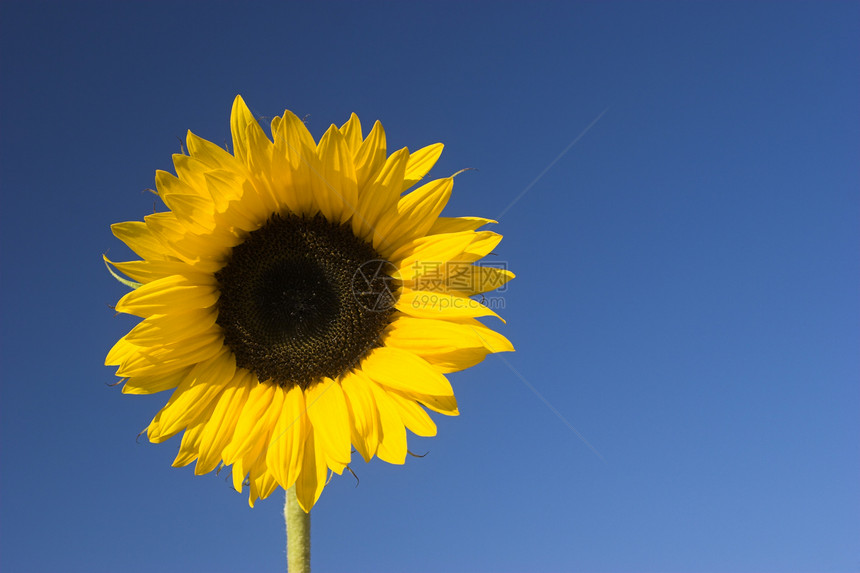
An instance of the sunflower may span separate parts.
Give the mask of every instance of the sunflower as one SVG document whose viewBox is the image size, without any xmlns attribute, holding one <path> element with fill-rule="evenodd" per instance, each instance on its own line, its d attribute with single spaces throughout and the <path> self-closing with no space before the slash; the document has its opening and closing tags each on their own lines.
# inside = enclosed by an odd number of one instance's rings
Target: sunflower
<svg viewBox="0 0 860 573">
<path fill-rule="evenodd" d="M 418 436 L 434 436 L 437 428 L 425 409 L 445 415 L 459 414 L 453 390 L 445 374 L 473 366 L 491 352 L 513 351 L 510 341 L 475 319 L 497 314 L 473 298 L 514 278 L 507 269 L 474 264 L 498 244 L 502 236 L 479 228 L 494 221 L 475 217 L 440 217 L 453 187 L 453 177 L 433 180 L 408 192 L 435 164 L 444 146 L 436 143 L 412 153 L 405 148 L 387 155 L 385 132 L 378 121 L 366 137 L 355 113 L 341 128 L 332 125 L 317 144 L 301 121 L 289 111 L 271 121 L 271 140 L 238 96 L 231 113 L 233 153 L 188 132 L 187 153 L 172 157 L 177 175 L 156 171 L 156 191 L 167 208 L 136 221 L 113 224 L 112 232 L 142 259 L 125 262 L 105 261 L 137 287 L 119 299 L 115 310 L 144 319 L 110 349 L 105 364 L 118 367 L 125 394 L 148 394 L 173 389 L 173 394 L 144 431 L 151 442 L 160 443 L 184 431 L 174 467 L 194 463 L 198 475 L 231 465 L 234 488 L 250 487 L 250 506 L 279 487 L 294 488 L 301 507 L 309 512 L 325 486 L 329 470 L 339 474 L 347 468 L 354 448 L 367 462 L 375 456 L 391 464 L 403 464 L 407 453 L 406 428 Z"/>
</svg>

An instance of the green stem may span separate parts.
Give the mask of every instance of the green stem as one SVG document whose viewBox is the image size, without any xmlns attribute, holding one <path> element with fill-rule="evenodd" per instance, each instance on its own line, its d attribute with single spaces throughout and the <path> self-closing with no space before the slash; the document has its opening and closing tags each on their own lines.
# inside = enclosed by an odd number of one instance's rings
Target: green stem
<svg viewBox="0 0 860 573">
<path fill-rule="evenodd" d="M 310 515 L 301 508 L 296 497 L 295 485 L 286 491 L 286 499 L 284 513 L 287 531 L 287 555 L 288 573 L 310 573 Z"/>
</svg>

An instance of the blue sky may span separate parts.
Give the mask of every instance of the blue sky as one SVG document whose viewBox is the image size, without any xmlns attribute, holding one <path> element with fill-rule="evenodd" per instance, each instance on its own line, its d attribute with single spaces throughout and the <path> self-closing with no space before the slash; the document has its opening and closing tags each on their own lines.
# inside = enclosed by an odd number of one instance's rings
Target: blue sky
<svg viewBox="0 0 860 573">
<path fill-rule="evenodd" d="M 106 351 L 133 323 L 108 309 L 125 290 L 105 272 L 100 254 L 128 255 L 108 226 L 152 212 L 155 169 L 167 169 L 187 129 L 218 143 L 229 139 L 229 108 L 240 92 L 257 115 L 270 118 L 288 108 L 304 118 L 315 137 L 357 112 L 366 126 L 382 120 L 392 149 L 445 142 L 446 150 L 431 176 L 477 168 L 458 176 L 446 214 L 497 217 L 504 238 L 495 257 L 519 275 L 500 296 L 507 325 L 496 324 L 518 351 L 451 376 L 462 416 L 438 419 L 438 437 L 410 440 L 411 451 L 428 454 L 401 467 L 355 459 L 357 477 L 334 477 L 313 512 L 313 565 L 316 571 L 844 572 L 860 568 L 860 268 L 860 6 L 856 2 L 726 3 L 64 3 L 6 1 L 0 7 L 0 369 L 0 567 L 7 572 L 259 571 L 284 569 L 281 493 L 252 508 L 220 477 L 170 467 L 179 439 L 157 446 L 134 441 L 168 396 L 123 396 L 103 362 Z"/>
</svg>

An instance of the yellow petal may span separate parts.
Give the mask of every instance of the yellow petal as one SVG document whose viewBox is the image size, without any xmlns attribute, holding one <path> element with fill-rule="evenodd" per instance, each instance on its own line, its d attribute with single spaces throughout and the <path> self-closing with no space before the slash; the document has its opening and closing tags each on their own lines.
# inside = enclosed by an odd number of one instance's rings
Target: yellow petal
<svg viewBox="0 0 860 573">
<path fill-rule="evenodd" d="M 380 122 L 376 121 L 372 129 L 357 151 L 354 156 L 357 182 L 360 190 L 364 187 L 386 162 L 387 148 L 385 132 Z M 402 175 L 399 182 L 402 183 Z M 404 174 L 406 165 L 404 163 Z"/>
<path fill-rule="evenodd" d="M 452 233 L 466 231 L 474 231 L 486 224 L 497 223 L 497 221 L 478 217 L 438 217 L 428 232 L 430 234 Z"/>
<path fill-rule="evenodd" d="M 199 238 L 189 232 L 172 212 L 161 212 L 151 214 L 144 217 L 145 225 L 155 239 L 160 243 L 162 252 L 167 253 L 172 256 L 182 258 L 189 261 L 200 255 L 193 248 L 203 246 Z M 175 244 L 180 243 L 187 244 L 192 243 L 191 249 L 185 249 L 185 253 L 176 249 Z M 200 243 L 191 242 L 195 240 Z"/>
<path fill-rule="evenodd" d="M 136 347 L 133 353 L 124 358 L 116 374 L 121 377 L 166 375 L 175 371 L 207 360 L 221 352 L 223 341 L 223 335 L 219 329 L 213 329 L 199 335 L 167 344 L 149 347 Z"/>
<path fill-rule="evenodd" d="M 241 97 L 236 97 L 231 118 L 231 129 L 233 136 L 235 156 L 246 168 L 250 176 L 250 183 L 259 197 L 272 213 L 279 211 L 281 203 L 279 199 L 285 195 L 283 181 L 279 179 L 285 174 L 281 170 L 272 168 L 277 162 L 274 157 L 276 152 L 275 148 L 247 107 Z"/>
<path fill-rule="evenodd" d="M 306 177 L 302 180 L 294 170 L 292 163 L 291 155 L 296 155 L 293 150 L 288 149 L 285 137 L 285 124 L 284 117 L 277 116 L 272 119 L 271 128 L 274 143 L 272 150 L 270 169 L 270 185 L 253 193 L 245 193 L 242 199 L 251 201 L 246 210 L 252 213 L 259 213 L 257 220 L 262 221 L 267 220 L 269 215 L 276 212 L 289 213 L 303 213 L 301 205 L 306 201 L 309 205 L 313 203 L 312 198 L 313 191 L 309 186 L 306 169 L 303 173 Z M 300 187 L 307 184 L 308 188 Z M 256 196 L 257 200 L 252 199 Z"/>
<path fill-rule="evenodd" d="M 215 223 L 212 217 L 214 213 L 214 204 L 211 196 L 204 188 L 200 190 L 196 189 L 184 181 L 165 171 L 160 170 L 156 172 L 156 185 L 159 195 L 168 207 L 189 230 L 198 233 L 206 233 L 214 229 Z"/>
<path fill-rule="evenodd" d="M 434 166 L 442 152 L 444 147 L 443 143 L 436 143 L 418 150 L 411 154 L 404 179 L 403 190 L 407 189 L 422 179 L 430 170 Z"/>
<path fill-rule="evenodd" d="M 483 361 L 490 352 L 485 348 L 467 348 L 455 350 L 449 352 L 432 355 L 422 355 L 438 372 L 445 374 L 460 371 L 474 366 Z"/>
<path fill-rule="evenodd" d="M 453 416 L 459 415 L 456 399 L 454 396 L 433 396 L 421 395 L 410 393 L 411 397 L 429 409 L 433 411 L 444 415 Z"/>
<path fill-rule="evenodd" d="M 272 400 L 268 408 L 263 411 L 261 417 L 257 422 L 253 434 L 248 440 L 248 447 L 241 456 L 239 465 L 243 472 L 250 471 L 250 478 L 252 482 L 264 471 L 268 471 L 265 464 L 267 450 L 272 437 L 272 433 L 276 425 L 282 409 L 285 393 L 279 386 L 272 386 Z M 249 502 L 253 503 L 256 494 L 253 490 Z"/>
<path fill-rule="evenodd" d="M 358 116 L 354 113 L 352 113 L 349 120 L 340 128 L 340 130 L 344 137 L 344 139 L 353 156 L 359 151 L 363 140 L 361 124 Z"/>
<path fill-rule="evenodd" d="M 372 382 L 371 387 L 379 412 L 382 434 L 377 452 L 377 456 L 384 461 L 394 464 L 404 464 L 407 451 L 406 431 L 396 404 L 385 389 Z"/>
<path fill-rule="evenodd" d="M 429 416 L 417 402 L 404 396 L 396 391 L 392 391 L 387 394 L 396 405 L 399 411 L 400 417 L 406 428 L 419 436 L 426 437 L 431 437 L 436 435 L 437 431 L 436 425 Z"/>
<path fill-rule="evenodd" d="M 421 356 L 439 354 L 467 348 L 485 348 L 491 352 L 514 351 L 513 346 L 505 337 L 473 319 L 437 320 L 403 316 L 396 319 L 387 329 L 385 341 L 386 345 L 412 352 Z"/>
<path fill-rule="evenodd" d="M 218 213 L 215 220 L 229 222 L 229 226 L 246 232 L 255 230 L 261 226 L 271 213 L 271 209 L 274 202 L 265 203 L 255 188 L 247 182 L 233 178 L 229 172 L 222 170 L 207 172 L 204 177 L 204 182 L 208 190 L 213 196 Z M 241 188 L 241 192 L 236 191 Z"/>
<path fill-rule="evenodd" d="M 176 388 L 179 384 L 187 375 L 190 370 L 190 366 L 171 373 L 163 375 L 149 376 L 137 376 L 128 378 L 122 389 L 122 393 L 127 394 L 150 394 L 159 392 L 170 389 Z"/>
<path fill-rule="evenodd" d="M 213 279 L 203 284 L 182 275 L 172 275 L 143 285 L 123 296 L 118 302 L 115 308 L 117 311 L 143 317 L 180 311 L 212 307 L 217 302 L 219 295 L 218 290 Z"/>
<path fill-rule="evenodd" d="M 471 330 L 460 324 L 445 320 L 438 320 L 417 318 L 406 316 L 401 316 L 392 322 L 386 330 L 385 345 L 409 351 L 418 354 L 423 353 L 432 354 L 466 348 L 480 346 L 480 342 Z"/>
<path fill-rule="evenodd" d="M 241 492 L 245 477 L 248 473 L 247 468 L 243 465 L 241 457 L 234 462 L 233 461 L 231 470 L 233 485 L 234 489 L 238 492 Z"/>
<path fill-rule="evenodd" d="M 215 144 L 188 131 L 186 139 L 188 149 L 191 156 L 200 161 L 211 169 L 222 169 L 232 171 L 236 173 L 242 173 L 244 169 L 229 152 Z"/>
<path fill-rule="evenodd" d="M 396 207 L 381 217 L 374 231 L 373 244 L 377 249 L 393 251 L 398 246 L 417 237 L 425 235 L 449 200 L 453 184 L 453 178 L 432 181 L 399 199 Z"/>
<path fill-rule="evenodd" d="M 304 394 L 300 387 L 295 386 L 286 392 L 285 400 L 273 432 L 271 441 L 266 454 L 266 463 L 275 480 L 286 490 L 295 483 L 301 471 L 307 431 L 307 421 L 305 411 L 305 399 Z"/>
<path fill-rule="evenodd" d="M 106 366 L 118 366 L 129 359 L 133 356 L 141 351 L 141 347 L 130 342 L 126 337 L 122 337 L 117 341 L 109 351 L 104 362 Z"/>
<path fill-rule="evenodd" d="M 280 414 L 280 404 L 283 400 L 283 392 L 278 386 L 266 383 L 255 383 L 252 387 L 239 416 L 237 424 L 232 438 L 222 453 L 223 459 L 226 464 L 233 464 L 261 442 L 266 432 L 272 430 L 264 425 L 268 413 L 275 405 Z"/>
<path fill-rule="evenodd" d="M 466 249 L 459 255 L 451 259 L 452 261 L 469 262 L 474 262 L 488 255 L 498 245 L 503 237 L 497 233 L 486 231 L 479 231 L 474 233 L 474 239 Z"/>
<path fill-rule="evenodd" d="M 447 378 L 436 371 L 423 359 L 410 352 L 395 348 L 381 347 L 373 350 L 361 365 L 362 372 L 379 384 L 408 393 L 413 392 L 430 395 L 445 396 L 453 395 L 453 390 Z"/>
<path fill-rule="evenodd" d="M 209 170 L 206 164 L 198 158 L 183 154 L 174 154 L 172 157 L 177 176 L 189 189 L 206 197 L 207 195 L 203 179 L 205 172 Z"/>
<path fill-rule="evenodd" d="M 222 452 L 232 437 L 241 411 L 253 385 L 257 383 L 256 378 L 250 373 L 241 369 L 237 369 L 236 373 L 213 404 L 214 409 L 205 428 L 202 432 L 199 445 L 199 455 L 194 474 L 201 475 L 207 473 L 215 469 L 220 461 Z"/>
<path fill-rule="evenodd" d="M 274 135 L 275 145 L 273 165 L 278 165 L 279 170 L 288 170 L 291 183 L 289 189 L 283 190 L 283 200 L 292 212 L 307 216 L 313 216 L 318 210 L 313 194 L 314 190 L 312 178 L 314 171 L 319 172 L 319 163 L 314 140 L 302 121 L 291 112 L 285 111 L 278 130 Z"/>
<path fill-rule="evenodd" d="M 490 291 L 500 288 L 515 277 L 514 273 L 503 268 L 473 265 L 466 263 L 447 264 L 448 279 L 445 286 L 450 290 L 468 295 L 472 295 Z"/>
<path fill-rule="evenodd" d="M 502 352 L 511 352 L 515 350 L 513 345 L 506 337 L 476 320 L 469 318 L 457 319 L 463 326 L 469 328 L 480 341 L 484 348 L 493 353 Z"/>
<path fill-rule="evenodd" d="M 235 157 L 247 166 L 252 173 L 264 171 L 260 166 L 260 162 L 266 162 L 270 154 L 270 143 L 256 119 L 250 111 L 241 96 L 237 96 L 234 101 L 231 116 L 231 129 L 233 140 L 233 149 Z"/>
<path fill-rule="evenodd" d="M 124 337 L 127 341 L 140 346 L 169 343 L 181 339 L 187 339 L 203 333 L 214 326 L 217 316 L 217 311 L 211 307 L 204 309 L 196 309 L 183 313 L 175 313 L 151 316 L 138 324 Z"/>
<path fill-rule="evenodd" d="M 194 158 L 207 167 L 206 171 L 201 174 L 204 181 L 197 185 L 203 185 L 214 201 L 216 210 L 221 212 L 225 211 L 226 201 L 232 201 L 241 200 L 245 210 L 256 214 L 271 213 L 278 203 L 269 195 L 264 193 L 265 197 L 260 198 L 258 191 L 248 179 L 248 169 L 233 156 L 213 143 L 199 137 L 189 131 L 187 139 L 189 151 Z M 221 185 L 214 185 L 210 178 L 214 178 L 219 182 L 226 183 Z"/>
<path fill-rule="evenodd" d="M 351 440 L 356 449 L 367 463 L 375 455 L 378 447 L 381 431 L 379 415 L 370 385 L 374 383 L 359 371 L 355 371 L 345 376 L 341 381 L 350 416 L 350 424 Z"/>
<path fill-rule="evenodd" d="M 308 434 L 304 447 L 302 470 L 296 482 L 296 495 L 300 505 L 305 512 L 309 512 L 318 499 L 326 484 L 327 467 L 325 461 L 325 457 L 322 447 L 318 445 L 315 437 L 315 433 L 312 429 Z"/>
<path fill-rule="evenodd" d="M 357 208 L 358 196 L 355 171 L 352 155 L 341 133 L 336 126 L 332 125 L 322 138 L 318 146 L 318 153 L 321 164 L 321 172 L 311 175 L 317 181 L 315 197 L 321 211 L 327 220 L 345 222 L 351 217 Z"/>
<path fill-rule="evenodd" d="M 119 272 L 133 279 L 142 283 L 148 283 L 170 275 L 179 274 L 194 276 L 200 274 L 195 269 L 183 261 L 173 260 L 146 260 L 122 262 L 113 262 L 103 255 L 104 261 L 115 268 Z"/>
<path fill-rule="evenodd" d="M 403 288 L 395 307 L 402 312 L 413 317 L 424 318 L 442 319 L 466 317 L 494 316 L 501 319 L 494 311 L 475 300 L 464 296 L 430 291 L 420 291 Z"/>
<path fill-rule="evenodd" d="M 343 392 L 339 383 L 329 378 L 324 378 L 323 381 L 305 390 L 307 414 L 314 429 L 314 434 L 327 459 L 342 464 L 348 464 L 350 460 L 350 445 L 349 416 Z"/>
<path fill-rule="evenodd" d="M 482 231 L 478 232 L 467 231 L 463 232 L 434 235 L 418 238 L 399 247 L 388 259 L 399 266 L 404 280 L 411 278 L 415 272 L 433 264 L 442 264 L 448 262 L 473 262 L 489 253 L 502 239 L 501 235 L 490 231 Z"/>
<path fill-rule="evenodd" d="M 160 443 L 180 431 L 190 422 L 196 420 L 206 409 L 212 400 L 217 397 L 233 377 L 235 370 L 235 360 L 231 352 L 225 351 L 195 366 L 180 384 L 166 405 L 156 416 L 148 428 L 149 440 L 155 443 Z"/>
<path fill-rule="evenodd" d="M 262 455 L 255 464 L 250 473 L 250 481 L 249 504 L 252 509 L 257 498 L 265 499 L 277 488 L 278 484 L 265 462 L 265 459 Z"/>
<path fill-rule="evenodd" d="M 122 241 L 133 251 L 138 255 L 145 259 L 152 260 L 158 260 L 165 259 L 168 255 L 162 243 L 147 226 L 146 223 L 139 221 L 130 221 L 111 225 L 111 229 L 114 235 Z"/>
<path fill-rule="evenodd" d="M 401 263 L 404 268 L 397 277 L 402 286 L 410 289 L 455 294 L 463 296 L 470 296 L 500 288 L 516 276 L 505 268 L 479 265 L 460 261 L 438 261 L 417 260 Z"/>
<path fill-rule="evenodd" d="M 358 209 L 352 220 L 352 227 L 355 234 L 361 238 L 371 237 L 381 217 L 390 210 L 395 208 L 399 199 L 403 179 L 409 156 L 408 150 L 404 148 L 391 155 L 369 183 L 363 187 L 359 178 L 359 188 Z M 359 177 L 358 166 L 355 171 Z"/>
<path fill-rule="evenodd" d="M 214 409 L 217 398 L 215 398 L 188 426 L 182 438 L 179 451 L 173 463 L 173 467 L 183 467 L 194 461 L 198 456 L 201 443 L 201 436 L 208 423 Z"/>
<path fill-rule="evenodd" d="M 202 237 L 187 230 L 172 212 L 150 214 L 144 217 L 144 221 L 152 233 L 163 245 L 162 250 L 187 262 L 200 272 L 213 273 L 220 269 L 231 247 L 242 241 L 237 236 L 226 233 L 215 233 Z"/>
</svg>

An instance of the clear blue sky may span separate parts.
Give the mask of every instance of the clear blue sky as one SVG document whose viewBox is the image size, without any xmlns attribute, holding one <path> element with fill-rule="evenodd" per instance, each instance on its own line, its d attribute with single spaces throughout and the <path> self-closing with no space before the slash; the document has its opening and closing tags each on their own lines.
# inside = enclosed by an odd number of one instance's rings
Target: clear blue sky
<svg viewBox="0 0 860 573">
<path fill-rule="evenodd" d="M 382 120 L 392 148 L 445 142 L 445 153 L 431 175 L 444 176 L 463 168 L 445 215 L 501 216 L 497 230 L 506 236 L 495 256 L 519 275 L 503 295 L 506 333 L 518 351 L 452 376 L 462 416 L 438 419 L 439 437 L 409 441 L 416 454 L 403 468 L 353 458 L 360 485 L 349 475 L 333 478 L 313 512 L 314 571 L 846 572 L 860 569 L 860 6 L 848 3 L 265 3 L 59 3 L 4 1 L 0 7 L 0 376 L 0 570 L 14 572 L 278 571 L 284 568 L 282 493 L 250 508 L 224 478 L 170 467 L 179 439 L 156 446 L 134 440 L 168 396 L 123 396 L 103 362 L 105 352 L 132 324 L 108 309 L 125 290 L 104 271 L 101 254 L 128 255 L 108 225 L 152 212 L 155 169 L 167 169 L 187 129 L 219 143 L 228 139 L 230 102 L 240 92 L 257 115 L 270 117 L 288 108 L 306 120 L 315 138 L 356 111 L 366 125 Z"/>
</svg>

